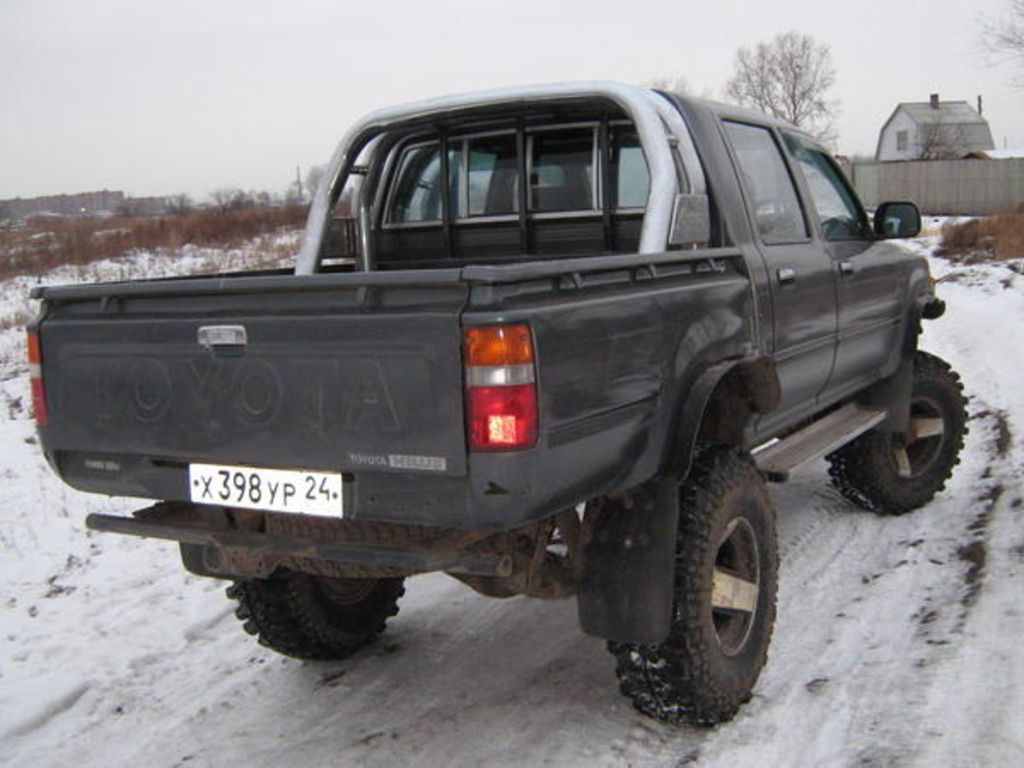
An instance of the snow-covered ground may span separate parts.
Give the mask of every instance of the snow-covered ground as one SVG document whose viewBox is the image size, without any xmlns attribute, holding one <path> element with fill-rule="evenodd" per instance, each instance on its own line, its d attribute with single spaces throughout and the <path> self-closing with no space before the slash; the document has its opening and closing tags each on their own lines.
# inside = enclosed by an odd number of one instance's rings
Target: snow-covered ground
<svg viewBox="0 0 1024 768">
<path fill-rule="evenodd" d="M 616 691 L 611 658 L 600 642 L 579 633 L 573 601 L 488 600 L 439 574 L 411 579 L 400 611 L 382 641 L 343 663 L 308 664 L 272 655 L 243 634 L 219 583 L 184 574 L 172 544 L 88 532 L 82 523 L 88 512 L 128 512 L 139 503 L 76 493 L 59 483 L 40 457 L 28 411 L 28 389 L 19 328 L 0 331 L 0 743 L 0 763 L 19 766 L 391 766 L 398 765 L 1003 766 L 1024 765 L 1024 509 L 1021 471 L 1024 467 L 1024 277 L 1007 265 L 955 266 L 932 258 L 948 314 L 927 326 L 924 347 L 950 360 L 966 381 L 971 422 L 962 464 L 947 490 L 926 508 L 901 518 L 879 519 L 846 502 L 828 486 L 823 463 L 771 492 L 778 508 L 782 558 L 779 618 L 768 664 L 751 702 L 732 723 L 710 730 L 667 727 L 640 716 Z M 24 280 L 0 284 L 0 315 L 24 310 Z M 150 256 L 118 265 L 124 278 L 154 268 Z M 913 246 L 927 252 L 935 242 L 922 239 Z"/>
</svg>

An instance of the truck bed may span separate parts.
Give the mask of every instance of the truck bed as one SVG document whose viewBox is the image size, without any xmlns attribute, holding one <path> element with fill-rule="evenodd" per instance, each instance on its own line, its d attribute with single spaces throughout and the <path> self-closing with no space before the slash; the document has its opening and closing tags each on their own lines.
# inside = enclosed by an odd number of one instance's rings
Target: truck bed
<svg viewBox="0 0 1024 768">
<path fill-rule="evenodd" d="M 310 275 L 225 276 L 43 289 L 44 311 L 38 323 L 50 414 L 40 434 L 51 462 L 66 481 L 82 490 L 169 500 L 189 500 L 189 465 L 196 463 L 339 471 L 345 476 L 346 518 L 482 528 L 508 528 L 549 515 L 594 494 L 633 486 L 659 471 L 681 396 L 702 367 L 673 361 L 672 349 L 715 360 L 749 351 L 751 295 L 739 248 L 663 254 L 606 256 L 453 269 Z M 529 321 L 535 337 L 541 432 L 535 448 L 502 453 L 469 453 L 465 436 L 462 334 L 467 326 Z M 200 345 L 201 328 L 245 328 L 245 345 Z"/>
</svg>

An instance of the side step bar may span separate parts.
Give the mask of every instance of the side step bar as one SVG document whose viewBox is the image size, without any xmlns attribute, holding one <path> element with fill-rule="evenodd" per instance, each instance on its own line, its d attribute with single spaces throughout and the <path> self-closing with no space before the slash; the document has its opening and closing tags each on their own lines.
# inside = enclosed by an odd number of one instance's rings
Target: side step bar
<svg viewBox="0 0 1024 768">
<path fill-rule="evenodd" d="M 437 571 L 486 576 L 509 576 L 513 569 L 511 556 L 460 551 L 406 549 L 359 542 L 331 543 L 257 532 L 217 528 L 192 521 L 169 519 L 156 519 L 145 514 L 160 508 L 141 510 L 143 517 L 124 517 L 102 514 L 89 514 L 86 519 L 86 526 L 93 530 L 219 547 L 235 547 L 266 555 L 303 557 L 328 561 L 342 565 L 356 565 L 402 569 L 413 573 Z"/>
<path fill-rule="evenodd" d="M 884 421 L 888 415 L 887 410 L 862 408 L 854 404 L 848 404 L 780 440 L 754 452 L 753 456 L 758 468 L 767 480 L 784 483 L 794 470 L 830 453 L 846 444 Z"/>
</svg>

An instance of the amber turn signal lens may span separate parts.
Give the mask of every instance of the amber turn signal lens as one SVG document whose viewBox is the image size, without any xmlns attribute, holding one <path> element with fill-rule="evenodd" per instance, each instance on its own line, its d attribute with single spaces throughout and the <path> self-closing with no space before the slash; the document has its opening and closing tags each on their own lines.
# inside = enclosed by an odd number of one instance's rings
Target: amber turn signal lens
<svg viewBox="0 0 1024 768">
<path fill-rule="evenodd" d="M 30 365 L 41 365 L 41 351 L 38 334 L 30 331 L 27 335 L 27 343 L 28 361 Z"/>
<path fill-rule="evenodd" d="M 465 331 L 466 349 L 466 366 L 502 366 L 531 364 L 534 360 L 533 346 L 529 326 L 524 324 L 472 327 Z"/>
<path fill-rule="evenodd" d="M 34 416 L 38 426 L 43 427 L 48 424 L 48 410 L 44 386 L 42 378 L 42 360 L 40 340 L 38 334 L 30 331 L 27 337 L 27 346 L 30 375 L 30 381 Z"/>
</svg>

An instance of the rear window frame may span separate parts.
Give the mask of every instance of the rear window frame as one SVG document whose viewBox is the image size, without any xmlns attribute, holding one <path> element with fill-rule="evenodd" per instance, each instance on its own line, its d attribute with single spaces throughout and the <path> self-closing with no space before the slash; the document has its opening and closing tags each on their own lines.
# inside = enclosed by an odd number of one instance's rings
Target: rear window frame
<svg viewBox="0 0 1024 768">
<path fill-rule="evenodd" d="M 456 199 L 457 204 L 450 223 L 457 227 L 504 222 L 517 222 L 520 217 L 520 212 L 474 216 L 469 214 L 469 155 L 471 142 L 475 139 L 503 136 L 517 136 L 519 130 L 523 130 L 526 173 L 529 178 L 533 174 L 534 137 L 538 134 L 587 128 L 591 129 L 592 165 L 590 174 L 593 194 L 593 207 L 560 211 L 538 211 L 532 207 L 532 194 L 527 194 L 526 218 L 534 220 L 566 219 L 600 217 L 604 214 L 604 191 L 603 164 L 600 157 L 600 120 L 585 120 L 531 126 L 488 129 L 455 133 L 447 138 L 449 150 L 455 149 L 460 158 L 460 169 Z M 443 218 L 420 221 L 393 221 L 398 175 L 407 152 L 426 145 L 441 145 L 440 136 L 435 132 L 423 132 L 400 140 L 389 150 L 381 176 L 383 193 L 379 198 L 379 209 L 375 218 L 380 229 L 430 229 L 443 227 Z M 635 128 L 630 120 L 616 119 L 607 121 L 610 142 L 623 127 L 626 133 L 635 133 Z M 610 210 L 613 215 L 643 214 L 646 210 L 646 201 L 642 206 L 616 206 Z M 647 170 L 649 194 L 650 170 L 645 156 L 643 160 Z M 617 200 L 617 193 L 609 187 L 613 199 Z"/>
</svg>

